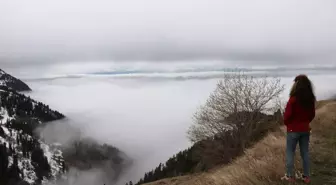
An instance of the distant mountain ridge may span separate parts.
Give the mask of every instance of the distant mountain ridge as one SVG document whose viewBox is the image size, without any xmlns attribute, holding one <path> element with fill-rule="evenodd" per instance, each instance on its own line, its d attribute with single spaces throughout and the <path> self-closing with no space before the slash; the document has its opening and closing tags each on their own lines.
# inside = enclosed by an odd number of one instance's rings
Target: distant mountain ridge
<svg viewBox="0 0 336 185">
<path fill-rule="evenodd" d="M 256 68 L 246 67 L 232 68 L 216 66 L 182 67 L 184 66 L 175 69 L 167 68 L 160 68 L 144 69 L 143 67 L 139 67 L 134 69 L 131 67 L 124 69 L 113 69 L 99 70 L 92 72 L 77 73 L 67 74 L 57 74 L 48 76 L 40 77 L 31 77 L 23 79 L 26 81 L 51 81 L 61 79 L 73 79 L 91 77 L 109 77 L 117 79 L 131 79 L 154 80 L 160 81 L 169 80 L 176 80 L 180 81 L 187 80 L 196 80 L 219 79 L 223 78 L 223 73 L 243 73 L 248 75 L 250 74 L 254 76 L 264 76 L 266 75 L 270 77 L 291 77 L 300 73 L 308 73 L 312 75 L 317 75 L 334 74 L 336 71 L 336 66 L 314 66 L 288 67 L 290 66 L 284 67 L 254 67 Z"/>
</svg>

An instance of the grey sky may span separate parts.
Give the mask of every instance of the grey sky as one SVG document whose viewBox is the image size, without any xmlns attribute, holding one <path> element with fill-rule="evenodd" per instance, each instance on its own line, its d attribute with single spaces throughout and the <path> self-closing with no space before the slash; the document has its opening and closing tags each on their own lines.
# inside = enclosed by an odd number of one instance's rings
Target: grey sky
<svg viewBox="0 0 336 185">
<path fill-rule="evenodd" d="M 104 60 L 119 61 L 148 60 L 152 61 L 197 60 L 201 59 L 234 60 L 245 62 L 254 62 L 259 64 L 270 63 L 285 63 L 290 64 L 295 61 L 301 63 L 315 63 L 332 64 L 335 57 L 336 45 L 336 2 L 331 0 L 318 1 L 314 0 L 281 0 L 276 1 L 264 0 L 237 0 L 233 1 L 223 0 L 171 0 L 167 1 L 149 0 L 59 0 L 55 1 L 47 0 L 32 0 L 28 1 L 12 0 L 0 0 L 0 64 L 4 65 L 18 62 L 31 63 Z"/>
</svg>

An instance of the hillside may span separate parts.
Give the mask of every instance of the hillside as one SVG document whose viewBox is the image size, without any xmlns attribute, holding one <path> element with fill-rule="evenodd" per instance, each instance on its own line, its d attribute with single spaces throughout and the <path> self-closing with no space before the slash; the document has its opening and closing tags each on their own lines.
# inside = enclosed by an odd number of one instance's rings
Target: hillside
<svg viewBox="0 0 336 185">
<path fill-rule="evenodd" d="M 1 88 L 0 93 L 1 98 L 0 109 L 0 125 L 1 157 L 2 165 L 1 172 L 2 177 L 0 179 L 6 181 L 10 181 L 13 183 L 20 181 L 22 179 L 29 183 L 40 182 L 47 178 L 56 179 L 56 176 L 66 169 L 63 162 L 62 152 L 55 146 L 47 144 L 34 134 L 34 130 L 38 127 L 48 122 L 64 118 L 64 115 L 56 111 L 49 109 L 49 107 L 39 102 L 37 102 L 15 91 L 4 88 Z"/>
<path fill-rule="evenodd" d="M 219 165 L 228 164 L 234 159 L 244 154 L 244 150 L 240 147 L 237 137 L 240 134 L 239 129 L 228 129 L 225 131 L 214 136 L 216 137 L 206 139 L 195 143 L 189 148 L 180 152 L 168 159 L 165 163 L 161 163 L 155 168 L 152 171 L 145 173 L 144 177 L 139 180 L 136 184 L 137 185 L 156 181 L 160 179 L 168 178 L 185 175 L 206 171 Z M 255 114 L 250 112 L 240 112 L 231 115 L 226 119 L 229 120 L 244 123 L 246 118 L 253 114 L 257 117 L 260 125 L 264 125 L 267 127 L 261 127 L 261 129 L 253 133 L 250 140 L 249 145 L 251 145 L 264 137 L 270 129 L 278 126 L 281 121 L 281 112 L 277 111 L 273 115 L 269 115 L 262 113 Z"/>
<path fill-rule="evenodd" d="M 0 87 L 0 185 L 5 184 L 16 184 L 20 183 L 27 184 L 55 184 L 57 181 L 62 180 L 62 184 L 66 185 L 69 181 L 77 178 L 79 172 L 96 168 L 106 172 L 111 181 L 117 179 L 127 164 L 127 156 L 116 148 L 112 146 L 98 143 L 92 139 L 79 136 L 65 146 L 56 142 L 46 142 L 42 134 L 37 132 L 37 128 L 42 128 L 49 127 L 54 121 L 66 118 L 63 114 L 55 110 L 50 109 L 49 106 L 34 100 L 18 92 L 29 85 L 21 86 L 21 81 L 16 79 L 12 81 L 8 88 L 7 83 L 3 83 Z M 79 170 L 74 175 L 69 176 L 68 172 L 70 168 Z M 15 78 L 6 73 L 7 79 L 15 79 Z"/>
<path fill-rule="evenodd" d="M 0 70 L 0 87 L 3 86 L 4 86 L 10 89 L 17 91 L 31 91 L 30 87 L 26 84 L 20 80 L 8 74 L 1 69 Z"/>
<path fill-rule="evenodd" d="M 244 155 L 238 158 L 228 165 L 219 166 L 207 172 L 202 173 L 171 178 L 161 180 L 145 185 L 243 185 L 256 185 L 283 184 L 279 179 L 284 175 L 285 163 L 284 165 L 285 153 L 285 128 L 281 127 L 276 131 L 270 133 L 250 149 L 246 150 Z M 325 185 L 336 184 L 336 109 L 336 101 L 320 101 L 317 105 L 316 117 L 311 125 L 312 129 L 311 144 L 312 176 L 312 185 Z M 299 160 L 299 154 L 297 154 L 297 161 L 296 166 L 299 170 L 301 166 Z"/>
</svg>

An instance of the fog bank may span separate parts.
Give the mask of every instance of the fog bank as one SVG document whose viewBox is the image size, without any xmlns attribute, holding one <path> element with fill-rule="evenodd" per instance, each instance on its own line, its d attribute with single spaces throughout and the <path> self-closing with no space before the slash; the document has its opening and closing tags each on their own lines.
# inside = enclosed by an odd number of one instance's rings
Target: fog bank
<svg viewBox="0 0 336 185">
<path fill-rule="evenodd" d="M 136 181 L 143 176 L 145 172 L 150 170 L 160 163 L 165 161 L 174 154 L 190 146 L 185 133 L 192 122 L 192 115 L 200 105 L 204 103 L 209 95 L 213 90 L 219 78 L 203 80 L 191 79 L 182 81 L 171 79 L 161 80 L 157 81 L 152 79 L 116 79 L 110 76 L 106 76 L 95 78 L 89 76 L 80 78 L 66 78 L 43 81 L 32 81 L 28 83 L 34 90 L 30 96 L 45 103 L 65 114 L 68 118 L 67 122 L 74 126 L 81 128 L 83 133 L 100 141 L 105 142 L 117 147 L 135 161 L 132 168 L 127 171 L 122 178 L 122 184 L 130 180 Z M 330 86 L 330 82 L 336 80 L 336 75 L 309 75 L 315 85 L 315 89 L 318 99 L 327 98 L 336 93 L 336 88 Z M 283 100 L 286 101 L 288 96 L 288 92 L 293 80 L 293 77 L 283 77 L 282 82 L 286 84 L 286 90 L 282 96 Z"/>
</svg>

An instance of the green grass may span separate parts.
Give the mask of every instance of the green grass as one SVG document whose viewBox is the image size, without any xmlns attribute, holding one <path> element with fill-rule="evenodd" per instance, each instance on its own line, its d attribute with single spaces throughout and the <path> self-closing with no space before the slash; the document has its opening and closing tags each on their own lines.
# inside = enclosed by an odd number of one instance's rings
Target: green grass
<svg viewBox="0 0 336 185">
<path fill-rule="evenodd" d="M 324 129 L 323 132 L 317 133 L 319 140 L 313 141 L 311 153 L 311 181 L 312 179 L 311 185 L 336 185 L 336 127 L 336 120 L 333 120 L 334 124 L 331 125 L 329 129 Z M 302 182 L 297 182 L 291 184 L 305 184 Z M 286 183 L 280 183 L 283 184 L 289 184 L 288 182 Z M 298 157 L 300 155 L 295 155 Z"/>
<path fill-rule="evenodd" d="M 336 130 L 330 130 L 328 131 L 332 131 L 327 134 L 323 134 L 323 140 L 317 144 L 314 144 L 314 149 L 311 154 L 311 175 L 312 185 L 336 185 Z M 301 183 L 296 183 L 299 184 Z"/>
<path fill-rule="evenodd" d="M 312 180 L 312 184 L 317 185 L 336 185 L 336 132 L 335 127 L 331 127 L 331 128 L 327 130 L 324 134 L 321 135 L 323 140 L 319 143 L 314 145 L 315 149 L 312 153 L 312 162 L 311 160 L 312 166 L 312 174 L 311 176 Z M 336 121 L 333 122 L 336 124 Z"/>
<path fill-rule="evenodd" d="M 311 175 L 312 183 L 310 184 L 315 185 L 330 185 L 334 184 L 336 185 L 336 162 L 332 161 L 323 161 L 325 162 L 315 161 L 313 159 L 312 164 L 312 173 Z"/>
<path fill-rule="evenodd" d="M 313 158 L 311 161 L 311 178 L 312 182 L 309 184 L 314 185 L 336 185 L 336 160 L 336 156 L 332 156 L 335 158 L 334 160 L 321 159 L 323 160 L 315 160 L 313 156 Z M 302 182 L 301 183 L 298 179 L 297 182 L 294 183 L 282 182 L 278 185 L 293 184 L 306 184 Z"/>
</svg>

